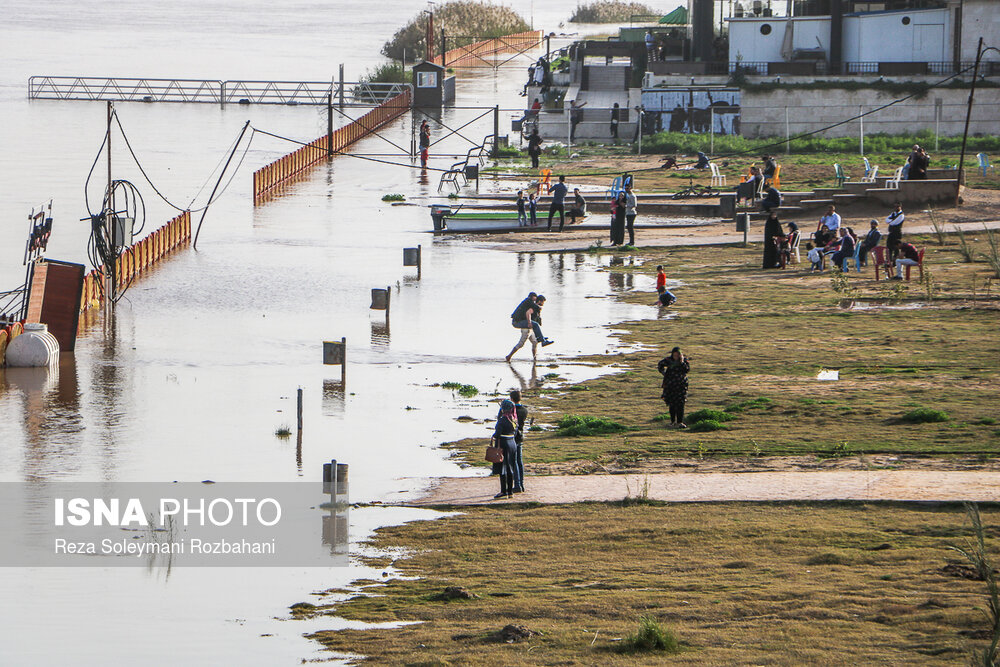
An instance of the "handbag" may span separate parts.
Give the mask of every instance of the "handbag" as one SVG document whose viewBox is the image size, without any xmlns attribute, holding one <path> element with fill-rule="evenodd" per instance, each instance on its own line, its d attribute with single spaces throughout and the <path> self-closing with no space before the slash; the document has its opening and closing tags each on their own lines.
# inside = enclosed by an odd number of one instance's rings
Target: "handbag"
<svg viewBox="0 0 1000 667">
<path fill-rule="evenodd" d="M 491 463 L 500 463 L 504 461 L 503 449 L 500 447 L 490 445 L 486 447 L 485 460 Z"/>
</svg>

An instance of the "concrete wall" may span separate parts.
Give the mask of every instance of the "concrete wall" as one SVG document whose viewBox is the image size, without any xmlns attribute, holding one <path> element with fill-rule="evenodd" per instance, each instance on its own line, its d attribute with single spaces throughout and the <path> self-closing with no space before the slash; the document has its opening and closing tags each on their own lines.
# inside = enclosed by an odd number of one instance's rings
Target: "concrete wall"
<svg viewBox="0 0 1000 667">
<path fill-rule="evenodd" d="M 979 37 L 983 37 L 986 46 L 997 46 L 1000 42 L 1000 4 L 995 0 L 965 0 L 962 6 L 963 17 L 962 21 L 961 60 L 966 61 L 974 61 L 976 54 L 976 49 Z M 1000 55 L 995 52 L 989 52 L 983 59 L 996 61 L 1000 60 Z"/>
<path fill-rule="evenodd" d="M 817 90 L 788 89 L 763 93 L 743 91 L 741 99 L 742 112 L 741 123 L 742 135 L 749 137 L 783 137 L 786 133 L 786 106 L 788 110 L 788 130 L 790 135 L 813 131 L 858 114 L 860 108 L 867 111 L 892 101 L 895 96 L 873 90 L 850 91 L 841 89 Z M 864 118 L 865 136 L 877 133 L 897 134 L 914 133 L 925 129 L 934 131 L 936 125 L 941 136 L 954 136 L 962 134 L 969 91 L 965 89 L 938 89 L 930 92 L 925 98 L 910 100 Z M 977 92 L 969 134 L 996 134 L 1000 129 L 1000 88 L 980 88 Z M 860 136 L 861 121 L 852 121 L 827 131 L 824 137 Z"/>
</svg>

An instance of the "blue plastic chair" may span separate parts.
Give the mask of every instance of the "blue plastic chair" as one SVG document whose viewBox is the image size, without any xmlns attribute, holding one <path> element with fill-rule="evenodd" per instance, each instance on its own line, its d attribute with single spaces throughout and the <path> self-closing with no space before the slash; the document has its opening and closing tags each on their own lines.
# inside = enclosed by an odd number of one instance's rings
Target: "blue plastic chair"
<svg viewBox="0 0 1000 667">
<path fill-rule="evenodd" d="M 622 191 L 622 181 L 621 177 L 615 177 L 612 182 L 609 188 L 608 193 L 608 199 L 614 199 L 617 197 L 618 193 Z"/>
<path fill-rule="evenodd" d="M 986 177 L 988 171 L 992 170 L 995 172 L 994 166 L 990 165 L 987 155 L 984 153 L 979 153 L 977 156 L 982 176 Z"/>
<path fill-rule="evenodd" d="M 849 272 L 849 262 L 853 259 L 855 266 L 856 272 L 860 273 L 860 255 L 861 243 L 859 241 L 855 243 L 853 257 L 845 257 L 842 264 L 842 269 L 845 273 Z"/>
<path fill-rule="evenodd" d="M 869 160 L 867 157 L 863 157 L 864 167 L 864 178 L 868 178 L 872 168 Z"/>
</svg>

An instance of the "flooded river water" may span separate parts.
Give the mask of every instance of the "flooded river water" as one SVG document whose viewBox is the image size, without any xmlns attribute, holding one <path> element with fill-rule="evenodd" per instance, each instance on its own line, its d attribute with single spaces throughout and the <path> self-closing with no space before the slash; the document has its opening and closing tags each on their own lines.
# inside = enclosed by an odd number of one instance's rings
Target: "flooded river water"
<svg viewBox="0 0 1000 667">
<path fill-rule="evenodd" d="M 438 186 L 436 173 L 424 179 L 407 156 L 383 157 L 394 166 L 344 156 L 317 168 L 282 197 L 256 209 L 251 205 L 250 172 L 294 146 L 257 135 L 240 173 L 207 215 L 198 250 L 182 249 L 137 281 L 120 304 L 111 330 L 96 322 L 82 332 L 75 354 L 64 356 L 58 371 L 0 371 L 0 481 L 320 481 L 322 464 L 333 458 L 350 464 L 352 502 L 404 499 L 436 476 L 467 474 L 437 445 L 457 438 L 487 435 L 487 425 L 456 418 L 488 419 L 496 413 L 496 397 L 462 398 L 433 384 L 454 380 L 490 392 L 525 386 L 548 372 L 575 380 L 608 370 L 573 362 L 573 356 L 620 350 L 605 324 L 654 315 L 653 309 L 599 297 L 630 287 L 589 255 L 518 254 L 471 247 L 462 239 L 432 238 L 426 205 Z M 345 62 L 350 80 L 379 61 L 378 46 L 423 5 L 391 0 L 378 11 L 335 3 L 154 2 L 85 4 L 15 0 L 0 34 L 0 165 L 4 186 L 0 193 L 0 289 L 16 287 L 22 280 L 21 254 L 28 210 L 52 198 L 55 222 L 50 258 L 85 262 L 84 183 L 104 133 L 104 104 L 26 100 L 28 75 L 63 75 L 326 80 Z M 356 564 L 346 568 L 175 568 L 169 576 L 142 568 L 0 568 L 0 665 L 103 665 L 129 656 L 148 664 L 296 664 L 320 653 L 301 633 L 338 626 L 338 620 L 285 621 L 287 605 L 357 578 L 382 576 Z M 205 201 L 207 178 L 248 118 L 254 127 L 308 141 L 325 132 L 325 112 L 313 107 L 122 104 L 117 112 L 151 178 L 167 197 L 183 204 Z M 529 290 L 546 293 L 545 333 L 556 340 L 532 366 L 527 349 L 509 367 L 502 358 L 516 339 L 508 314 Z M 460 77 L 458 104 L 518 106 L 522 72 L 484 70 Z M 368 507 L 351 512 L 351 540 L 362 540 L 379 525 L 435 516 L 423 510 Z M 148 188 L 116 138 L 115 177 L 135 181 L 147 202 L 147 229 L 158 227 L 175 213 Z M 512 6 L 552 30 L 576 4 L 516 1 Z M 323 340 L 348 342 L 347 385 L 340 385 L 340 368 L 320 364 Z M 303 444 L 274 436 L 277 427 L 295 424 L 295 391 L 304 390 Z M 371 287 L 392 287 L 391 315 L 369 309 Z M 423 245 L 423 274 L 402 266 L 402 247 Z M 394 142 L 408 147 L 412 120 L 407 116 L 384 133 Z M 356 146 L 358 153 L 389 153 L 396 149 L 375 137 Z M 385 193 L 399 192 L 418 205 L 388 206 L 380 200 Z M 478 139 L 493 129 L 489 121 L 462 130 Z M 470 112 L 444 112 L 453 128 L 471 118 Z M 440 152 L 466 150 L 460 139 L 442 142 Z M 99 175 L 90 189 L 91 206 L 102 192 Z M 650 290 L 651 281 L 636 277 L 637 286 Z"/>
</svg>

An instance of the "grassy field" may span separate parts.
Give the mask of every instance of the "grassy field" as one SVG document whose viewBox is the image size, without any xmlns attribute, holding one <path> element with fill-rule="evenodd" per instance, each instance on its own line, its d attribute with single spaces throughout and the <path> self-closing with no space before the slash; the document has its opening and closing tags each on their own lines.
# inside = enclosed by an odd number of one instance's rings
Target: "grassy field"
<svg viewBox="0 0 1000 667">
<path fill-rule="evenodd" d="M 322 597 L 310 599 L 317 607 L 305 615 L 326 614 L 374 622 L 419 620 L 423 623 L 392 630 L 320 632 L 311 636 L 333 651 L 370 656 L 378 664 L 445 665 L 609 664 L 770 665 L 967 665 L 971 651 L 985 646 L 989 625 L 977 608 L 985 604 L 986 583 L 967 579 L 962 558 L 947 545 L 966 545 L 971 527 L 961 507 L 876 504 L 696 504 L 658 505 L 641 503 L 471 508 L 462 515 L 379 530 L 374 546 L 405 555 L 390 561 L 407 576 L 335 607 L 324 606 Z M 680 653 L 621 652 L 623 638 L 636 631 L 641 617 L 652 617 L 680 640 Z M 507 624 L 519 624 L 538 634 L 508 645 L 497 637 Z M 452 599 L 442 593 L 449 586 L 461 587 L 473 597 Z M 983 525 L 996 526 L 1000 510 L 983 509 Z M 990 541 L 1000 536 L 992 527 Z"/>
<path fill-rule="evenodd" d="M 864 175 L 864 165 L 858 152 L 827 152 L 784 155 L 781 150 L 773 151 L 781 167 L 781 191 L 798 191 L 837 186 L 833 163 L 840 163 L 849 179 L 857 180 Z M 558 147 L 553 152 L 542 154 L 540 168 L 551 168 L 556 173 L 572 174 L 574 183 L 609 183 L 612 177 L 605 172 L 621 173 L 623 167 L 610 165 L 628 164 L 638 159 L 628 147 L 592 146 L 573 146 L 574 159 L 569 160 L 564 147 Z M 676 192 L 692 182 L 697 184 L 710 185 L 709 170 L 654 170 L 641 173 L 642 193 L 649 194 L 657 191 Z M 729 157 L 720 154 L 714 158 L 732 189 L 748 171 L 750 164 L 760 163 L 760 151 L 745 156 Z M 1000 176 L 992 172 L 983 177 L 978 169 L 974 151 L 968 151 L 966 159 L 967 185 L 979 189 L 1000 189 Z M 880 165 L 879 173 L 888 177 L 906 160 L 906 152 L 868 153 L 871 165 Z M 534 174 L 526 156 L 514 159 L 502 159 L 496 168 L 486 168 L 483 172 Z M 932 154 L 931 168 L 949 168 L 959 162 L 959 152 Z M 658 166 L 663 156 L 647 157 L 646 166 Z M 686 159 L 675 153 L 680 164 L 694 164 L 694 158 L 689 154 Z M 600 173 L 600 177 L 582 178 L 574 175 Z"/>
<path fill-rule="evenodd" d="M 761 246 L 664 249 L 641 249 L 632 253 L 638 266 L 612 266 L 621 285 L 642 284 L 632 273 L 645 275 L 646 287 L 626 292 L 623 298 L 640 303 L 652 303 L 652 278 L 657 264 L 664 264 L 669 278 L 681 280 L 674 318 L 626 323 L 623 342 L 643 344 L 644 351 L 589 359 L 597 364 L 615 363 L 620 372 L 567 388 L 552 379 L 524 397 L 542 430 L 529 432 L 524 454 L 527 465 L 570 464 L 575 472 L 600 472 L 603 466 L 634 467 L 654 458 L 809 454 L 824 457 L 887 453 L 928 456 L 964 455 L 991 459 L 1000 453 L 1000 337 L 1000 284 L 986 263 L 964 263 L 955 236 L 939 247 L 932 237 L 909 238 L 925 250 L 925 283 L 918 282 L 916 270 L 910 283 L 875 282 L 871 267 L 842 281 L 829 272 L 809 275 L 800 264 L 784 270 L 760 270 Z M 665 412 L 656 363 L 678 344 L 692 360 L 687 414 L 703 409 L 721 410 L 734 417 L 715 432 L 670 429 L 656 418 Z M 603 417 L 628 427 L 627 431 L 596 436 L 562 436 L 555 427 L 565 415 Z M 942 410 L 948 420 L 935 423 L 903 423 L 905 414 L 921 408 Z M 481 465 L 484 439 L 452 443 L 471 465 Z M 844 309 L 840 302 L 846 297 L 883 306 L 872 310 Z M 985 234 L 969 235 L 976 256 L 988 252 Z M 839 370 L 839 382 L 816 381 L 822 369 Z"/>
</svg>

